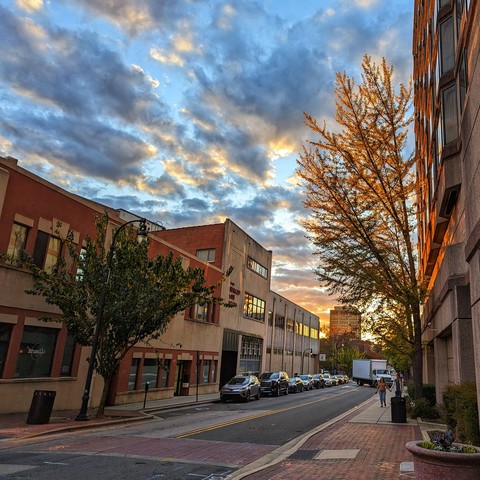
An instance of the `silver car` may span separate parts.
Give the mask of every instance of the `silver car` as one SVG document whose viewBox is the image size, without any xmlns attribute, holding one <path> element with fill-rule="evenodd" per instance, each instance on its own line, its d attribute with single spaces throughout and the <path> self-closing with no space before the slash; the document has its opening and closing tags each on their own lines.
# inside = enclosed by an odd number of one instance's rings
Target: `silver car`
<svg viewBox="0 0 480 480">
<path fill-rule="evenodd" d="M 255 375 L 238 375 L 234 377 L 221 388 L 220 393 L 220 398 L 221 402 L 225 402 L 228 400 L 241 400 L 247 403 L 251 398 L 260 399 L 260 383 L 258 379 Z"/>
</svg>

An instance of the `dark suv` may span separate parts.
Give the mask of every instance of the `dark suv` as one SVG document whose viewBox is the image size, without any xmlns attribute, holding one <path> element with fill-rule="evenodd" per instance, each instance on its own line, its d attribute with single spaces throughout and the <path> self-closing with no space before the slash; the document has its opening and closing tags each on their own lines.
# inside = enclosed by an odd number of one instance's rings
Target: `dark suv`
<svg viewBox="0 0 480 480">
<path fill-rule="evenodd" d="M 266 395 L 270 394 L 278 397 L 281 393 L 288 394 L 289 382 L 289 378 L 286 372 L 281 371 L 279 372 L 267 372 L 263 373 L 259 378 L 261 386 L 260 389 L 262 395 Z"/>
</svg>

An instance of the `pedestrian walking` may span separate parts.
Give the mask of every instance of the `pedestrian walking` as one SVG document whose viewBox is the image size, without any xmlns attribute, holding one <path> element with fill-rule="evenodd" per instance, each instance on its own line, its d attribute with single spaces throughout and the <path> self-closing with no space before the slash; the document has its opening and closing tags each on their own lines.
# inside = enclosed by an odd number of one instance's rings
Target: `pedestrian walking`
<svg viewBox="0 0 480 480">
<path fill-rule="evenodd" d="M 396 397 L 398 398 L 402 397 L 402 395 L 404 387 L 403 379 L 401 375 L 397 371 L 396 377 L 391 387 L 391 392 L 394 392 Z"/>
<path fill-rule="evenodd" d="M 381 407 L 386 407 L 386 395 L 387 385 L 384 378 L 382 376 L 377 384 L 377 390 L 376 390 L 379 394 L 380 401 L 381 403 Z"/>
</svg>

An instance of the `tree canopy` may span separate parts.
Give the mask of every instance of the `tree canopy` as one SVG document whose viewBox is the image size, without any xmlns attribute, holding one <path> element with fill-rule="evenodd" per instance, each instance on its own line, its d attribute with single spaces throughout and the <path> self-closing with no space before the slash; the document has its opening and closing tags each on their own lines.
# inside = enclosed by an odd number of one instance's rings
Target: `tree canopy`
<svg viewBox="0 0 480 480">
<path fill-rule="evenodd" d="M 63 240 L 69 255 L 60 259 L 51 273 L 31 265 L 34 276 L 33 288 L 27 293 L 44 296 L 48 304 L 57 305 L 62 312 L 62 320 L 77 342 L 85 346 L 92 345 L 95 329 L 96 318 L 103 294 L 105 299 L 96 358 L 96 369 L 106 382 L 97 415 L 102 415 L 111 381 L 119 364 L 131 347 L 141 341 L 148 342 L 159 337 L 166 331 L 169 321 L 176 315 L 192 305 L 213 303 L 226 304 L 215 293 L 218 286 L 229 274 L 231 270 L 215 285 L 206 285 L 203 268 L 183 267 L 182 260 L 171 252 L 167 256 L 158 255 L 152 258 L 148 254 L 149 242 L 137 243 L 134 229 L 129 227 L 118 233 L 115 244 L 115 254 L 112 260 L 112 268 L 108 269 L 108 251 L 105 245 L 109 220 L 107 214 L 96 219 L 96 235 L 94 239 L 87 237 L 83 250 L 79 251 L 70 237 Z M 44 316 L 45 321 L 59 320 Z M 105 281 L 106 271 L 110 277 Z"/>
<path fill-rule="evenodd" d="M 417 392 L 421 395 L 422 367 L 420 308 L 426 290 L 417 281 L 417 262 L 415 244 L 417 182 L 414 170 L 415 154 L 406 154 L 408 129 L 412 121 L 410 111 L 412 94 L 411 85 L 394 87 L 394 69 L 383 59 L 379 66 L 365 54 L 362 64 L 361 82 L 357 85 L 354 79 L 343 73 L 337 73 L 335 90 L 336 102 L 335 131 L 320 123 L 305 112 L 306 124 L 314 134 L 314 138 L 305 144 L 299 158 L 297 171 L 306 197 L 304 204 L 311 212 L 304 224 L 318 257 L 317 277 L 330 293 L 337 295 L 341 303 L 355 305 L 373 318 L 381 313 L 384 321 L 388 318 L 389 331 L 401 330 L 401 338 L 410 345 Z"/>
</svg>

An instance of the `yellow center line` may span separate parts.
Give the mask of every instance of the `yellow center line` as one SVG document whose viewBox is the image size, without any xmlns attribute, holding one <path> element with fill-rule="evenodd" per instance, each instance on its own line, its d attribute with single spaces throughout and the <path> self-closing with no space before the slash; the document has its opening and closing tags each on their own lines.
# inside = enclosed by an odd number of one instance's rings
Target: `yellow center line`
<svg viewBox="0 0 480 480">
<path fill-rule="evenodd" d="M 272 410 L 252 415 L 237 419 L 227 421 L 217 424 L 205 427 L 200 428 L 174 436 L 174 438 L 183 438 L 199 434 L 205 432 L 225 427 L 231 425 L 236 424 L 271 415 L 276 414 L 295 409 L 303 407 L 324 401 L 328 399 L 334 398 L 336 396 L 340 396 L 351 392 L 342 392 L 335 395 L 305 403 L 298 405 L 290 406 L 275 410 Z"/>
</svg>

